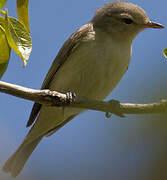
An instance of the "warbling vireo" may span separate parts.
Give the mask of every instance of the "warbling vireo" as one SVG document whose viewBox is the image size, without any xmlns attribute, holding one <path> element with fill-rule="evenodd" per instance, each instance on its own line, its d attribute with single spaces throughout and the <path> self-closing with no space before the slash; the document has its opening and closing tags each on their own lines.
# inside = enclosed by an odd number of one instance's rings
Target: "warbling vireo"
<svg viewBox="0 0 167 180">
<path fill-rule="evenodd" d="M 49 89 L 64 93 L 69 92 L 73 92 L 80 96 L 84 96 L 92 99 L 103 100 L 113 89 L 118 83 L 128 68 L 131 56 L 131 47 L 132 41 L 138 33 L 147 28 L 163 28 L 163 26 L 150 20 L 142 8 L 130 3 L 117 1 L 118 2 L 111 2 L 103 6 L 97 10 L 93 18 L 89 23 L 84 25 L 73 34 L 69 38 L 61 48 L 50 69 L 42 85 L 42 89 Z M 12 176 L 17 176 L 24 166 L 24 165 L 35 148 L 44 136 L 48 136 L 54 133 L 60 127 L 65 124 L 77 115 L 83 111 L 83 110 L 71 108 L 65 108 L 65 111 L 60 107 L 49 107 L 35 103 L 32 110 L 27 126 L 33 125 L 22 143 L 17 150 L 7 161 L 3 167 L 4 172 L 10 172 Z"/>
</svg>

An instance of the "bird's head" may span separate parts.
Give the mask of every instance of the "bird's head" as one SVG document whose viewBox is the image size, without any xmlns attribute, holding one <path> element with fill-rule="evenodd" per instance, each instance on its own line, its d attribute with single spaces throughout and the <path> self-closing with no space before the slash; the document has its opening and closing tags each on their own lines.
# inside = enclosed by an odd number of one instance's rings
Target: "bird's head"
<svg viewBox="0 0 167 180">
<path fill-rule="evenodd" d="M 111 2 L 107 4 L 106 4 L 97 10 L 91 22 L 93 23 L 95 29 L 96 28 L 100 28 L 100 30 L 104 31 L 111 34 L 111 35 L 117 39 L 123 40 L 130 39 L 128 40 L 133 40 L 137 34 L 141 31 L 146 28 L 163 28 L 163 26 L 157 23 L 150 21 L 150 20 L 144 10 L 138 6 L 131 3 L 119 1 L 115 1 L 117 2 Z"/>
</svg>

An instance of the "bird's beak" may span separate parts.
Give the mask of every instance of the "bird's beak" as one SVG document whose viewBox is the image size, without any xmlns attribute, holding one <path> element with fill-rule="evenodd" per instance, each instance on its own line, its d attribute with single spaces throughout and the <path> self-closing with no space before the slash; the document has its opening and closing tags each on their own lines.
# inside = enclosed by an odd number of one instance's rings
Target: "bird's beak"
<svg viewBox="0 0 167 180">
<path fill-rule="evenodd" d="M 164 26 L 160 24 L 155 22 L 150 21 L 146 23 L 145 26 L 147 28 L 164 28 Z"/>
</svg>

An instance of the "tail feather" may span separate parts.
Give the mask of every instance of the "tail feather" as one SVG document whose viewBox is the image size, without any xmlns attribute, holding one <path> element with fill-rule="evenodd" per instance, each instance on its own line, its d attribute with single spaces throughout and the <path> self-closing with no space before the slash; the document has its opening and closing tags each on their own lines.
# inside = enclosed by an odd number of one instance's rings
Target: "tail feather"
<svg viewBox="0 0 167 180">
<path fill-rule="evenodd" d="M 35 140 L 32 142 L 28 144 L 26 144 L 23 142 L 18 149 L 6 162 L 3 167 L 3 171 L 8 172 L 10 172 L 13 177 L 16 177 L 21 171 L 29 157 L 38 144 L 42 138 L 37 138 L 39 139 Z"/>
</svg>

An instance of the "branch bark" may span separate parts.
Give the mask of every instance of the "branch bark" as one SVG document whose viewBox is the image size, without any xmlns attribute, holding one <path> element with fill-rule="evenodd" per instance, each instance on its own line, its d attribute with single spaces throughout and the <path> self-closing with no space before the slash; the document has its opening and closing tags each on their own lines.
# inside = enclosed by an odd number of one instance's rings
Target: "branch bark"
<svg viewBox="0 0 167 180">
<path fill-rule="evenodd" d="M 162 114 L 167 113 L 167 100 L 165 99 L 158 102 L 149 103 L 145 104 L 123 103 L 121 103 L 115 100 L 112 100 L 107 102 L 89 99 L 85 97 L 75 96 L 71 94 L 70 95 L 69 97 L 69 93 L 65 94 L 60 93 L 55 91 L 45 90 L 37 90 L 24 87 L 4 82 L 0 81 L 0 92 L 12 95 L 17 97 L 22 98 L 29 100 L 34 101 L 40 104 L 51 106 L 64 106 L 81 108 L 100 111 L 113 113 L 119 116 L 123 116 L 123 114 Z"/>
</svg>

